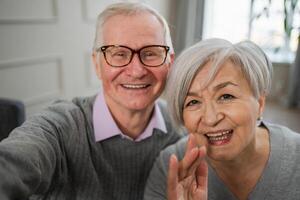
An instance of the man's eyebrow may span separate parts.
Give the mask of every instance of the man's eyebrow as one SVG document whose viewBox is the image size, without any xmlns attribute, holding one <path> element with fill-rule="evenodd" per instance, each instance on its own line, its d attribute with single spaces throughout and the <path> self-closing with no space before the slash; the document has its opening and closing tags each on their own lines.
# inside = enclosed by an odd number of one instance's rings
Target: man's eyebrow
<svg viewBox="0 0 300 200">
<path fill-rule="evenodd" d="M 230 81 L 226 81 L 226 82 L 218 84 L 219 85 L 214 86 L 214 90 L 216 91 L 226 87 L 229 85 L 238 86 L 238 85 Z"/>
</svg>

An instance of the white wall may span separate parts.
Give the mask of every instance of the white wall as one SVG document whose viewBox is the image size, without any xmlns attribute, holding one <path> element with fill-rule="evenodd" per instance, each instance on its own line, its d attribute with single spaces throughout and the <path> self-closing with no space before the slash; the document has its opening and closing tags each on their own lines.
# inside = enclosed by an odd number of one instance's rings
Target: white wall
<svg viewBox="0 0 300 200">
<path fill-rule="evenodd" d="M 25 103 L 27 115 L 34 113 L 54 99 L 61 98 L 65 98 L 70 99 L 75 96 L 80 96 L 93 94 L 99 90 L 100 84 L 95 75 L 91 60 L 91 52 L 94 36 L 96 15 L 107 5 L 117 0 L 77 0 L 73 1 L 65 0 L 0 0 L 0 97 L 12 98 L 21 100 Z M 171 0 L 139 0 L 149 4 L 158 10 L 169 20 L 169 16 Z"/>
</svg>

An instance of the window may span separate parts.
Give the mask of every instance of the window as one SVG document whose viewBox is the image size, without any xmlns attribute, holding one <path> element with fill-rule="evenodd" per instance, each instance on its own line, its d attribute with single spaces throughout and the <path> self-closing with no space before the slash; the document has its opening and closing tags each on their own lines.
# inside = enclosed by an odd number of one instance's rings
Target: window
<svg viewBox="0 0 300 200">
<path fill-rule="evenodd" d="M 204 18 L 203 38 L 220 37 L 228 40 L 232 42 L 237 42 L 248 38 L 248 32 L 250 9 L 250 0 L 208 0 L 210 1 L 205 1 Z"/>
<path fill-rule="evenodd" d="M 204 25 L 203 38 L 218 37 L 224 38 L 232 42 L 237 42 L 246 39 L 250 39 L 262 47 L 273 60 L 281 62 L 290 62 L 293 60 L 294 56 L 293 52 L 295 52 L 297 47 L 300 23 L 300 0 L 298 2 L 294 12 L 292 24 L 293 28 L 291 30 L 290 38 L 288 38 L 284 27 L 284 0 L 225 0 L 212 0 L 206 1 L 205 10 Z M 287 4 L 292 0 L 286 0 Z M 288 13 L 291 13 L 290 9 Z"/>
</svg>

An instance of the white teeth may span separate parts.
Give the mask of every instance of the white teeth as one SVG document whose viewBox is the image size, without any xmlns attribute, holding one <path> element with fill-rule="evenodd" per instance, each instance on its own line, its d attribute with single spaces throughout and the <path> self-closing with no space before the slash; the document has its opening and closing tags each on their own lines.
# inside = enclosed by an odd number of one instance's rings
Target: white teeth
<svg viewBox="0 0 300 200">
<path fill-rule="evenodd" d="M 212 137 L 208 139 L 211 141 L 219 141 L 224 140 L 228 138 L 228 136 L 224 136 L 220 137 Z"/>
<path fill-rule="evenodd" d="M 127 88 L 134 89 L 146 88 L 148 86 L 146 84 L 136 85 L 127 84 L 123 84 L 123 87 Z"/>
<path fill-rule="evenodd" d="M 205 134 L 206 136 L 211 137 L 218 137 L 223 136 L 231 132 L 229 130 L 225 130 L 227 131 L 224 131 L 216 133 L 209 133 Z"/>
<path fill-rule="evenodd" d="M 232 131 L 233 130 L 225 130 L 227 131 L 223 131 L 207 133 L 205 134 L 210 142 L 213 143 L 220 141 L 224 141 L 229 139 L 230 137 L 231 139 Z"/>
</svg>

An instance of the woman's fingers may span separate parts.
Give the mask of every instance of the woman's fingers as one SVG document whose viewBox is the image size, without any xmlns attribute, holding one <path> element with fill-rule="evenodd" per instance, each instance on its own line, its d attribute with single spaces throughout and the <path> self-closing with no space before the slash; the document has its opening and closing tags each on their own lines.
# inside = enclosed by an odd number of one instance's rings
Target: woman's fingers
<svg viewBox="0 0 300 200">
<path fill-rule="evenodd" d="M 177 199 L 177 195 L 178 177 L 178 162 L 177 158 L 174 154 L 172 155 L 171 156 L 169 162 L 169 166 L 167 182 L 167 196 L 168 200 L 175 200 Z"/>
<path fill-rule="evenodd" d="M 179 167 L 178 171 L 179 181 L 191 175 L 195 174 L 195 172 L 199 165 L 202 160 L 206 155 L 206 150 L 205 146 L 200 147 L 197 147 L 197 144 L 196 139 L 193 133 L 190 133 L 188 142 L 187 143 L 186 150 L 185 154 L 183 158 L 179 163 Z"/>
<path fill-rule="evenodd" d="M 191 174 L 180 180 L 178 176 L 179 170 L 179 163 L 177 158 L 175 155 L 171 155 L 169 162 L 169 167 L 167 183 L 167 199 L 170 200 L 192 199 L 203 200 L 207 200 L 208 187 L 207 189 L 208 171 L 207 164 L 204 158 L 206 154 L 206 150 L 205 147 L 200 147 L 197 152 L 198 157 L 197 160 L 197 165 L 196 169 L 193 174 Z"/>
<path fill-rule="evenodd" d="M 206 155 L 206 149 L 203 145 L 199 150 L 199 157 L 201 158 L 201 162 L 200 162 L 198 167 L 196 171 L 197 189 L 195 195 L 197 198 L 198 199 L 203 199 L 203 200 L 207 199 L 208 195 L 208 166 L 206 160 L 204 159 Z"/>
<path fill-rule="evenodd" d="M 206 152 L 206 148 L 203 146 L 199 148 L 197 147 L 194 136 L 190 135 L 189 141 L 188 141 L 185 154 L 183 159 L 179 162 L 177 158 L 174 154 L 170 156 L 167 184 L 167 196 L 168 200 L 191 199 L 207 200 L 207 181 L 208 171 L 207 164 L 205 160 Z"/>
<path fill-rule="evenodd" d="M 193 148 L 197 147 L 196 139 L 193 133 L 191 133 L 190 132 L 189 137 L 186 148 L 186 152 L 188 152 L 192 150 Z"/>
<path fill-rule="evenodd" d="M 197 183 L 198 187 L 207 187 L 208 173 L 208 168 L 207 163 L 205 159 L 206 153 L 206 149 L 203 145 L 199 150 L 199 157 L 201 161 L 200 162 L 197 168 L 196 173 Z"/>
<path fill-rule="evenodd" d="M 199 152 L 198 147 L 195 147 L 189 152 L 185 154 L 184 158 L 180 161 L 179 166 L 179 178 L 180 180 L 183 179 L 193 172 L 193 170 L 195 170 L 198 164 L 197 159 L 198 161 L 198 156 Z"/>
<path fill-rule="evenodd" d="M 195 172 L 192 176 L 195 178 L 191 179 L 190 184 L 186 184 L 186 186 L 189 186 L 184 190 L 187 191 L 188 191 L 188 199 L 193 200 L 207 200 L 208 196 L 208 167 L 205 159 L 206 153 L 206 149 L 203 145 L 200 149 L 199 147 L 199 159 L 200 161 Z"/>
<path fill-rule="evenodd" d="M 199 152 L 198 153 L 199 149 L 197 146 L 195 137 L 193 134 L 189 134 L 189 139 L 187 143 L 186 150 L 184 157 L 180 162 L 179 165 L 179 178 L 180 180 L 184 178 L 190 174 L 193 173 L 197 166 L 198 165 L 197 160 Z"/>
</svg>

